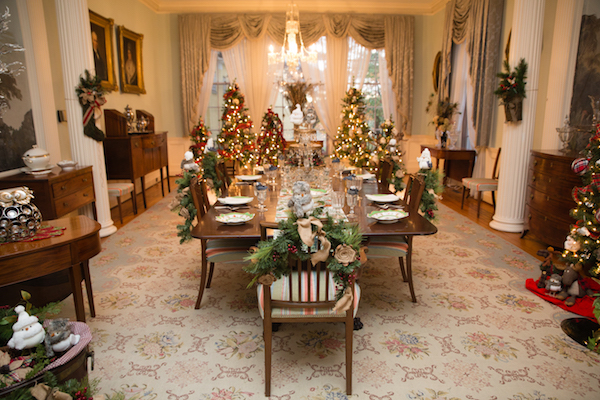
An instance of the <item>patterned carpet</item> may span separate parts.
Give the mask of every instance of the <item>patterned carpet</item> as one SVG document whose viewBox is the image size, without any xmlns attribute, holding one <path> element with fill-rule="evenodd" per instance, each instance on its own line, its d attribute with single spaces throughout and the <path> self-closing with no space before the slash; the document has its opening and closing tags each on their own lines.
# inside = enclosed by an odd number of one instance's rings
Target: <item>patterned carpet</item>
<svg viewBox="0 0 600 400">
<path fill-rule="evenodd" d="M 369 261 L 361 277 L 362 297 L 358 313 L 365 327 L 354 333 L 353 399 L 383 400 L 388 399 L 521 399 L 600 399 L 600 356 L 588 351 L 564 335 L 558 324 L 563 318 L 574 316 L 541 300 L 524 288 L 525 279 L 539 275 L 539 261 L 447 208 L 441 205 L 437 235 L 415 239 L 414 272 L 418 304 L 411 303 L 407 284 L 402 282 L 396 259 Z M 200 252 L 197 240 L 180 246 L 175 229 L 182 219 L 168 209 L 173 193 L 105 241 L 102 253 L 91 261 L 97 317 L 87 321 L 93 332 L 95 367 L 89 376 L 101 378 L 101 392 L 126 391 L 127 399 L 212 400 L 235 400 L 264 398 L 262 322 L 258 312 L 255 290 L 245 288 L 250 279 L 237 264 L 217 265 L 212 287 L 205 292 L 201 310 L 194 310 L 199 280 Z M 342 324 L 284 324 L 274 338 L 272 399 L 346 399 L 343 331 Z"/>
</svg>

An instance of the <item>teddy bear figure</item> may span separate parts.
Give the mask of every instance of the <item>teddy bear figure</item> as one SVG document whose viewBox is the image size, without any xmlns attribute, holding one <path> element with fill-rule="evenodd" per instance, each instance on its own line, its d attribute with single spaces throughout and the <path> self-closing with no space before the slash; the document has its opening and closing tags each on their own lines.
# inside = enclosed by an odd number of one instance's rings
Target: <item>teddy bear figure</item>
<svg viewBox="0 0 600 400">
<path fill-rule="evenodd" d="M 64 352 L 72 346 L 78 343 L 80 339 L 80 335 L 74 335 L 68 325 L 68 319 L 64 318 L 50 321 L 47 327 L 47 334 L 44 342 L 46 350 L 46 354 L 49 358 L 54 356 L 55 352 Z"/>
<path fill-rule="evenodd" d="M 314 205 L 311 193 L 309 184 L 303 181 L 299 181 L 293 184 L 292 191 L 292 198 L 288 202 L 288 206 L 292 211 L 298 218 L 303 218 L 313 209 Z"/>
<path fill-rule="evenodd" d="M 40 323 L 38 317 L 28 314 L 24 306 L 20 305 L 15 307 L 15 311 L 18 315 L 18 319 L 12 327 L 14 333 L 8 343 L 8 347 L 13 348 L 17 350 L 21 350 L 29 348 L 33 348 L 44 341 L 45 333 L 44 329 Z"/>
</svg>

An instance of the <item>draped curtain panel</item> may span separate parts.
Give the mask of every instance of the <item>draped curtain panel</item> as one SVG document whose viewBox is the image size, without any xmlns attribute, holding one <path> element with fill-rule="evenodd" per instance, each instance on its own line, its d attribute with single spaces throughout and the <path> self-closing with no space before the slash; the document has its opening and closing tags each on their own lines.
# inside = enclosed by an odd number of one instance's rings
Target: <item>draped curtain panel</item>
<svg viewBox="0 0 600 400">
<path fill-rule="evenodd" d="M 403 132 L 403 126 L 398 124 L 399 120 L 398 117 L 395 97 L 392 88 L 392 83 L 388 73 L 387 62 L 385 56 L 385 50 L 379 51 L 379 70 L 383 116 L 386 121 L 389 117 L 394 121 L 399 132 Z"/>
<path fill-rule="evenodd" d="M 348 62 L 347 75 L 349 84 L 354 84 L 355 87 L 361 90 L 367 74 L 371 55 L 369 49 L 361 45 L 351 37 L 348 37 Z"/>
<path fill-rule="evenodd" d="M 400 113 L 406 118 L 409 134 L 412 121 L 412 110 L 414 63 L 414 16 L 392 16 L 349 14 L 318 14 L 302 13 L 300 27 L 305 46 L 315 43 L 323 36 L 340 39 L 350 36 L 359 44 L 369 49 L 379 49 L 384 48 L 389 56 L 388 63 L 390 77 Z M 182 85 L 185 126 L 191 129 L 198 118 L 193 115 L 196 109 L 204 74 L 208 70 L 211 50 L 229 50 L 246 38 L 250 40 L 260 39 L 266 34 L 277 44 L 282 45 L 285 29 L 285 14 L 242 14 L 186 14 L 179 16 L 181 61 L 182 65 Z M 343 71 L 337 70 L 338 74 Z"/>
<path fill-rule="evenodd" d="M 209 68 L 204 75 L 203 82 L 201 88 L 212 88 L 213 83 L 217 64 L 218 52 L 212 49 L 210 59 Z M 211 90 L 201 90 L 200 94 L 197 108 L 195 111 L 198 116 L 205 116 L 209 105 L 211 94 Z"/>
<path fill-rule="evenodd" d="M 474 91 L 473 107 L 470 111 L 473 124 L 477 133 L 476 142 L 476 147 L 488 147 L 491 142 L 492 111 L 495 104 L 494 92 L 496 84 L 496 70 L 500 53 L 500 38 L 503 21 L 504 0 L 452 0 L 447 4 L 444 27 L 444 37 L 442 45 L 442 58 L 438 99 L 449 97 L 450 91 L 450 82 L 452 45 L 466 42 L 470 61 L 468 68 Z"/>
</svg>

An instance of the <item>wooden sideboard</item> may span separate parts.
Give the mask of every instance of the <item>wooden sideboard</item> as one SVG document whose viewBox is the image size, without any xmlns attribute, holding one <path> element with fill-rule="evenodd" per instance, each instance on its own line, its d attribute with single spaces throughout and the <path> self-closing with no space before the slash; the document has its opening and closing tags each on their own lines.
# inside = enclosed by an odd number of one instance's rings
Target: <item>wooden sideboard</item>
<svg viewBox="0 0 600 400">
<path fill-rule="evenodd" d="M 530 161 L 528 175 L 528 182 L 525 211 L 525 228 L 523 236 L 529 232 L 533 233 L 539 240 L 557 248 L 563 248 L 565 240 L 570 230 L 570 226 L 575 222 L 568 212 L 576 205 L 571 196 L 573 187 L 582 185 L 581 179 L 571 169 L 572 161 L 580 156 L 576 154 L 565 154 L 557 150 L 531 150 Z"/>
<path fill-rule="evenodd" d="M 108 137 L 103 141 L 106 169 L 108 179 L 126 179 L 135 183 L 136 179 L 141 178 L 141 184 L 144 207 L 146 208 L 145 183 L 144 176 L 147 174 L 156 170 L 160 170 L 160 175 L 162 194 L 164 197 L 164 182 L 163 167 L 166 167 L 168 192 L 170 192 L 167 140 L 167 132 L 161 132 L 157 133 L 131 134 L 126 136 L 112 137 Z"/>
<path fill-rule="evenodd" d="M 18 174 L 0 178 L 0 189 L 25 186 L 32 190 L 34 194 L 33 204 L 37 206 L 41 212 L 43 220 L 57 219 L 88 204 L 93 204 L 94 219 L 97 219 L 95 204 L 94 184 L 91 165 L 65 171 L 56 166 L 49 174 L 41 175 L 30 175 L 22 172 Z"/>
</svg>

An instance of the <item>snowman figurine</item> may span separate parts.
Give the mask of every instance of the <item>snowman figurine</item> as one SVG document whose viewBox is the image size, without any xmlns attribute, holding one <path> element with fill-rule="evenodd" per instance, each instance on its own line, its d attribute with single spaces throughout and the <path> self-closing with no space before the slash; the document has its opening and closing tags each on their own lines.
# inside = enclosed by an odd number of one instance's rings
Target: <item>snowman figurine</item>
<svg viewBox="0 0 600 400">
<path fill-rule="evenodd" d="M 419 168 L 422 169 L 431 169 L 432 165 L 430 151 L 428 148 L 425 148 L 421 154 L 421 156 L 417 158 L 417 160 L 419 164 Z"/>
<path fill-rule="evenodd" d="M 8 346 L 17 350 L 21 350 L 34 347 L 43 342 L 45 337 L 45 332 L 37 317 L 29 315 L 25 310 L 24 306 L 20 305 L 15 307 L 15 311 L 18 315 L 18 320 L 12 327 L 14 333 L 8 343 Z"/>
<path fill-rule="evenodd" d="M 294 125 L 301 125 L 303 121 L 304 117 L 300 104 L 296 104 L 296 106 L 295 110 L 291 113 L 290 120 Z"/>
</svg>

